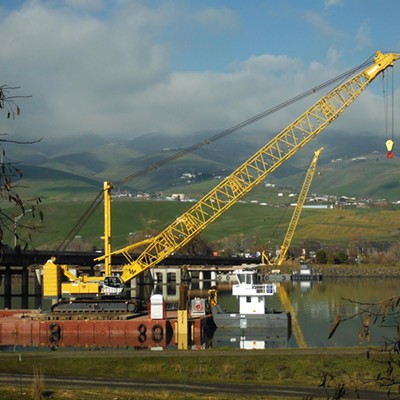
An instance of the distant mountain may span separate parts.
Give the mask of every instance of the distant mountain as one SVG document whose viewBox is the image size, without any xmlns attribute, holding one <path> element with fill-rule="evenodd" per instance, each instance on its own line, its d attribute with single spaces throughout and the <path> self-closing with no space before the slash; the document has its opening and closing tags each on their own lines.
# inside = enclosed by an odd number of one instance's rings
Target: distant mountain
<svg viewBox="0 0 400 400">
<path fill-rule="evenodd" d="M 133 139 L 107 138 L 92 134 L 69 137 L 47 139 L 32 145 L 6 146 L 7 160 L 20 162 L 24 167 L 23 184 L 39 192 L 43 187 L 48 193 L 53 186 L 53 195 L 59 187 L 66 197 L 70 189 L 75 196 L 79 187 L 79 192 L 90 194 L 97 188 L 101 190 L 103 181 L 119 182 L 124 181 L 121 187 L 134 191 L 163 191 L 190 181 L 197 182 L 219 176 L 226 176 L 269 141 L 273 135 L 258 132 L 240 131 L 212 143 L 205 142 L 214 134 L 204 133 L 196 133 L 180 136 L 157 133 L 146 134 Z M 324 147 L 324 152 L 320 155 L 319 166 L 325 177 L 314 182 L 312 187 L 326 193 L 345 193 L 357 196 L 372 196 L 382 198 L 396 198 L 399 192 L 398 181 L 399 160 L 395 158 L 390 160 L 385 157 L 384 139 L 368 136 L 352 136 L 336 132 L 323 132 L 273 173 L 269 180 L 296 187 L 295 181 L 304 174 L 311 160 L 313 153 L 317 148 Z M 130 181 L 127 177 L 152 166 L 197 143 L 205 144 L 195 151 L 185 155 Z M 63 180 L 69 184 L 60 185 Z"/>
</svg>

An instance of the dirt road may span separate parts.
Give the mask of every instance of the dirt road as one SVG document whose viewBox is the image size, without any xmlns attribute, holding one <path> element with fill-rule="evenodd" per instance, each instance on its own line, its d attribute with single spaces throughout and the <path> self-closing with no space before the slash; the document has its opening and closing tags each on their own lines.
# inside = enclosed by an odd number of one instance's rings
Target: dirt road
<svg viewBox="0 0 400 400">
<path fill-rule="evenodd" d="M 222 383 L 209 382 L 205 383 L 160 381 L 150 380 L 121 379 L 115 378 L 109 380 L 102 378 L 92 378 L 72 377 L 52 376 L 46 375 L 45 380 L 46 387 L 69 388 L 97 388 L 117 389 L 158 392 L 157 390 L 186 393 L 211 394 L 230 394 L 240 396 L 247 399 L 256 396 L 278 396 L 288 398 L 311 398 L 315 400 L 319 399 L 336 398 L 337 388 L 305 387 L 287 387 L 275 385 L 262 384 Z M 388 400 L 386 392 L 370 391 L 361 390 L 357 392 L 348 390 L 341 399 L 361 399 Z M 33 376 L 28 374 L 0 374 L 0 384 L 11 385 L 21 384 L 25 386 L 32 386 Z"/>
</svg>

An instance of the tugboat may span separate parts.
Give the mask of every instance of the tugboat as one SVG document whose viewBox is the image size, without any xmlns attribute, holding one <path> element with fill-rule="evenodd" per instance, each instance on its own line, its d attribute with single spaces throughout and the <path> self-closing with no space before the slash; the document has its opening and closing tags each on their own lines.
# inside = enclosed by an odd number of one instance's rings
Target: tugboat
<svg viewBox="0 0 400 400">
<path fill-rule="evenodd" d="M 237 331 L 242 336 L 263 330 L 265 337 L 282 337 L 289 338 L 291 331 L 291 320 L 290 313 L 283 311 L 266 310 L 265 300 L 268 296 L 272 296 L 277 292 L 277 287 L 276 283 L 258 283 L 257 279 L 258 275 L 257 270 L 239 269 L 232 272 L 238 283 L 232 285 L 232 295 L 237 296 L 239 300 L 239 312 L 230 312 L 224 311 L 218 303 L 216 288 L 212 288 L 209 292 L 209 301 L 211 308 L 213 318 L 218 331 L 222 329 Z"/>
<path fill-rule="evenodd" d="M 298 272 L 293 272 L 291 276 L 292 281 L 318 281 L 322 280 L 322 276 L 320 273 L 316 273 L 312 267 L 310 266 L 306 260 L 300 260 L 300 271 Z"/>
</svg>

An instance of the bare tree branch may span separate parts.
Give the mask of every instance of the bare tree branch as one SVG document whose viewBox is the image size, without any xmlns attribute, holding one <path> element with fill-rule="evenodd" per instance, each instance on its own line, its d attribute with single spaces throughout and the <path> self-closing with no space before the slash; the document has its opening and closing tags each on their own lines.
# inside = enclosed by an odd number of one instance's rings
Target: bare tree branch
<svg viewBox="0 0 400 400">
<path fill-rule="evenodd" d="M 0 142 L 10 143 L 17 144 L 34 144 L 42 141 L 43 138 L 37 139 L 38 140 L 28 141 L 19 141 L 15 140 L 7 139 L 0 138 Z M 4 134 L 0 134 L 0 136 L 7 136 L 10 134 L 6 133 L 2 133 Z"/>
<path fill-rule="evenodd" d="M 13 208 L 7 207 L 6 210 L 0 206 L 0 250 L 5 233 L 11 234 L 14 239 L 14 243 L 19 247 L 22 242 L 26 248 L 31 241 L 31 236 L 29 232 L 38 232 L 38 227 L 31 224 L 19 224 L 19 231 L 23 231 L 28 232 L 28 238 L 26 239 L 16 230 L 18 218 L 26 214 L 29 205 L 33 217 L 35 217 L 35 209 L 31 202 L 22 199 L 16 189 L 15 180 L 23 177 L 23 170 L 16 166 L 20 163 L 14 162 L 5 162 L 4 158 L 6 154 L 3 145 L 0 144 L 0 200 L 10 203 L 16 207 L 17 211 Z M 20 107 L 15 102 L 16 99 L 28 98 L 33 96 L 12 95 L 9 93 L 20 88 L 4 85 L 0 87 L 0 111 L 4 110 L 7 118 L 13 117 L 13 119 L 21 113 Z M 42 138 L 31 141 L 23 141 L 10 139 L 8 133 L 0 134 L 0 143 L 23 145 L 32 144 L 40 142 Z M 39 209 L 39 218 L 43 223 L 43 214 Z M 35 199 L 36 205 L 40 202 L 39 198 Z"/>
</svg>

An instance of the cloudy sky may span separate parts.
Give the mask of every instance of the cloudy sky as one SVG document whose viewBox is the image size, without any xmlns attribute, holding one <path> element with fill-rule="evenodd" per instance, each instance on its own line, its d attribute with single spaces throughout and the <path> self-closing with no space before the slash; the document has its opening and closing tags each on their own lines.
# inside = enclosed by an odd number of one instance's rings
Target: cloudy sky
<svg viewBox="0 0 400 400">
<path fill-rule="evenodd" d="M 379 3 L 369 0 L 150 0 L 0 0 L 1 68 L 0 85 L 21 86 L 12 95 L 32 95 L 32 99 L 18 99 L 23 114 L 14 121 L 0 120 L 0 132 L 11 132 L 31 138 L 70 135 L 91 132 L 107 136 L 130 138 L 150 132 L 168 132 L 180 135 L 195 131 L 217 132 L 243 121 L 364 62 L 378 50 L 389 52 L 400 51 L 398 20 L 400 5 L 399 0 L 384 0 Z M 350 133 L 364 131 L 384 135 L 382 84 L 378 79 L 334 125 Z M 312 103 L 286 110 L 259 123 L 257 128 L 280 131 Z"/>
</svg>

